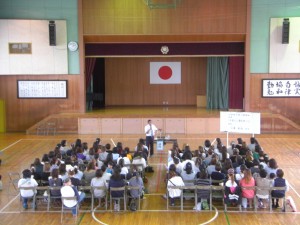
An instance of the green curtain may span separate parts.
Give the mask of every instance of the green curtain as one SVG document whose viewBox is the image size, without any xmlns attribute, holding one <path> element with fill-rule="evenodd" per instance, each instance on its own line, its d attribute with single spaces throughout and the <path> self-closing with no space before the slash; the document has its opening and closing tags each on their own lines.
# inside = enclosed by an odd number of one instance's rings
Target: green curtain
<svg viewBox="0 0 300 225">
<path fill-rule="evenodd" d="M 229 78 L 228 61 L 228 57 L 208 57 L 207 64 L 207 80 L 206 91 L 207 105 L 207 109 L 228 109 L 228 105 L 229 101 L 228 97 L 229 95 Z"/>
</svg>

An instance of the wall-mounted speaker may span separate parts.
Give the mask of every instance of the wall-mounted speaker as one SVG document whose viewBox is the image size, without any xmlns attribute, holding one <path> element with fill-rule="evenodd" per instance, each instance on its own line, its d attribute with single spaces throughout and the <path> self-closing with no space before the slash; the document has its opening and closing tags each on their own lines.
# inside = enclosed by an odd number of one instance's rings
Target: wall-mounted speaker
<svg viewBox="0 0 300 225">
<path fill-rule="evenodd" d="M 288 18 L 284 18 L 283 22 L 282 31 L 282 44 L 288 44 L 289 42 L 289 35 L 290 23 Z"/>
<path fill-rule="evenodd" d="M 56 46 L 56 28 L 55 21 L 49 21 L 49 45 L 52 46 Z"/>
</svg>

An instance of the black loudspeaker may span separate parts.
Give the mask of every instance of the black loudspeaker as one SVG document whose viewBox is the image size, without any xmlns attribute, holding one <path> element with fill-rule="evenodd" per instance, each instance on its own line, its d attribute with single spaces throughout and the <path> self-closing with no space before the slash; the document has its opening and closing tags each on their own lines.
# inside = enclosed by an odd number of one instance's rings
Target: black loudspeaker
<svg viewBox="0 0 300 225">
<path fill-rule="evenodd" d="M 55 21 L 49 21 L 49 45 L 52 46 L 56 46 L 56 28 Z"/>
<path fill-rule="evenodd" d="M 283 22 L 282 31 L 282 44 L 288 44 L 289 42 L 289 33 L 290 23 L 288 18 L 284 18 Z"/>
</svg>

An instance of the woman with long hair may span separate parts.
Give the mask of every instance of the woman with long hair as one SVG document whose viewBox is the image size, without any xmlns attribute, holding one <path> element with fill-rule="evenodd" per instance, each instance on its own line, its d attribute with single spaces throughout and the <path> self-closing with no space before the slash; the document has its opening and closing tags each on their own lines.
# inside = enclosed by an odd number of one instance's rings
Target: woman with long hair
<svg viewBox="0 0 300 225">
<path fill-rule="evenodd" d="M 225 191 L 224 196 L 224 201 L 226 205 L 237 206 L 241 204 L 241 190 L 236 181 L 235 180 L 234 169 L 232 168 L 231 167 L 228 171 L 228 179 L 225 183 L 224 187 Z"/>
<path fill-rule="evenodd" d="M 251 207 L 255 194 L 254 187 L 255 189 L 255 181 L 253 177 L 252 176 L 251 170 L 247 168 L 247 169 L 244 170 L 244 176 L 240 181 L 240 183 L 239 183 L 242 189 L 242 204 L 243 208 L 247 208 L 247 207 L 248 202 L 250 207 Z"/>
</svg>

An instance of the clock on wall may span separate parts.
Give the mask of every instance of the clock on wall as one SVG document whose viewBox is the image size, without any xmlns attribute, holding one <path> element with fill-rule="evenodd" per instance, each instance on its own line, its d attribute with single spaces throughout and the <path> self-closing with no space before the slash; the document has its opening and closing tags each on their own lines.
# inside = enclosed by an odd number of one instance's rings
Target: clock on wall
<svg viewBox="0 0 300 225">
<path fill-rule="evenodd" d="M 73 52 L 78 50 L 78 43 L 74 41 L 70 41 L 68 44 L 68 49 Z"/>
</svg>

